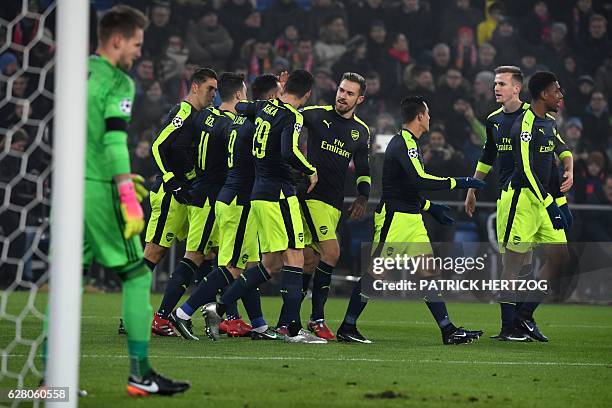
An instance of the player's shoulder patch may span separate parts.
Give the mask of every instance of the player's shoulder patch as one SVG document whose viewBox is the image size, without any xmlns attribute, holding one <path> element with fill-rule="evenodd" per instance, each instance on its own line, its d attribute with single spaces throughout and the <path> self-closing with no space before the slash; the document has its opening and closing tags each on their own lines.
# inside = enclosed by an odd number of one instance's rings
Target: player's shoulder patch
<svg viewBox="0 0 612 408">
<path fill-rule="evenodd" d="M 522 133 L 521 131 L 520 137 L 521 141 L 526 142 L 530 142 L 532 138 L 531 132 L 527 131 L 523 131 Z"/>
<path fill-rule="evenodd" d="M 409 157 L 414 158 L 414 159 L 418 158 L 418 152 L 417 148 L 413 147 L 411 147 L 407 149 Z"/>
<path fill-rule="evenodd" d="M 132 100 L 129 98 L 124 98 L 119 101 L 119 111 L 123 113 L 124 115 L 129 116 L 131 115 L 132 109 Z"/>
</svg>

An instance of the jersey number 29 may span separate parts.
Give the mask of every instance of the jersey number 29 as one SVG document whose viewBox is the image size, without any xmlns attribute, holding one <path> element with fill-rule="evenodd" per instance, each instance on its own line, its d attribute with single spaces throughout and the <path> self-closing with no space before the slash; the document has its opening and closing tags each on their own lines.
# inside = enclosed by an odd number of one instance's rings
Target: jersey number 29
<svg viewBox="0 0 612 408">
<path fill-rule="evenodd" d="M 271 126 L 270 122 L 264 120 L 258 117 L 255 119 L 256 129 L 255 134 L 253 140 L 253 145 L 252 154 L 256 157 L 260 159 L 265 157 L 267 140 L 270 132 Z"/>
</svg>

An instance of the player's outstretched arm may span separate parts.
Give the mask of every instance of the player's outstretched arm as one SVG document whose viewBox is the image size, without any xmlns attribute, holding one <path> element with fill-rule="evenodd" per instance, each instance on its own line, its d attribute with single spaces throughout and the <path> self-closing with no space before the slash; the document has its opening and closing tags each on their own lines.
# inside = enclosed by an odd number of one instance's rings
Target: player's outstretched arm
<svg viewBox="0 0 612 408">
<path fill-rule="evenodd" d="M 489 121 L 487 121 L 486 134 L 486 139 L 481 156 L 477 164 L 473 177 L 479 180 L 484 180 L 491 169 L 497 156 L 497 151 Z M 472 217 L 475 211 L 476 205 L 476 188 L 470 188 L 467 192 L 465 202 L 465 211 L 468 216 Z"/>
</svg>

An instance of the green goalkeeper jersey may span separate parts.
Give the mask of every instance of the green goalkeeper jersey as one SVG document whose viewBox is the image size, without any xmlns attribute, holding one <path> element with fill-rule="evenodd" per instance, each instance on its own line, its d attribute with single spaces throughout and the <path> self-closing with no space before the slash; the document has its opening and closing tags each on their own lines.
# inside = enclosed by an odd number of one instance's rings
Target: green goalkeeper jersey
<svg viewBox="0 0 612 408">
<path fill-rule="evenodd" d="M 88 109 L 87 116 L 86 179 L 91 180 L 109 182 L 114 176 L 120 174 L 130 173 L 130 167 L 127 143 L 127 128 L 131 115 L 135 90 L 133 80 L 122 70 L 114 66 L 104 57 L 97 55 L 91 55 L 88 62 L 87 102 Z"/>
</svg>

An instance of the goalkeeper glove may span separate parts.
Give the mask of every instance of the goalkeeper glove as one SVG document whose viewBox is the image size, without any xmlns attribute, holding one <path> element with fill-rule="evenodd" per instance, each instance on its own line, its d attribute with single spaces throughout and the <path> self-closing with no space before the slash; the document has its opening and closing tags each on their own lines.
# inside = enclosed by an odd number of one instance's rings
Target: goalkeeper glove
<svg viewBox="0 0 612 408">
<path fill-rule="evenodd" d="M 164 188 L 166 192 L 170 192 L 174 196 L 175 200 L 181 204 L 189 204 L 192 198 L 189 191 L 189 186 L 174 177 L 165 182 L 164 183 Z"/>
<path fill-rule="evenodd" d="M 558 230 L 566 228 L 567 224 L 565 220 L 561 211 L 554 201 L 546 207 L 549 217 L 552 223 L 554 229 Z"/>
<path fill-rule="evenodd" d="M 135 191 L 138 202 L 141 203 L 147 196 L 148 198 L 149 192 L 147 188 L 144 185 L 145 178 L 138 174 L 131 174 L 131 178 L 134 184 Z"/>
<path fill-rule="evenodd" d="M 438 204 L 430 202 L 429 208 L 425 211 L 429 212 L 436 221 L 443 225 L 452 225 L 456 221 L 445 213 L 451 210 L 451 208 L 447 206 L 442 204 Z"/>
<path fill-rule="evenodd" d="M 135 189 L 134 184 L 130 179 L 119 184 L 117 188 L 119 193 L 121 210 L 125 224 L 124 229 L 124 238 L 127 240 L 139 234 L 144 228 L 144 215 L 141 207 L 139 203 Z"/>
<path fill-rule="evenodd" d="M 457 177 L 453 179 L 456 181 L 456 188 L 462 189 L 466 189 L 470 188 L 479 189 L 484 187 L 486 183 L 484 181 L 471 177 Z"/>
</svg>

